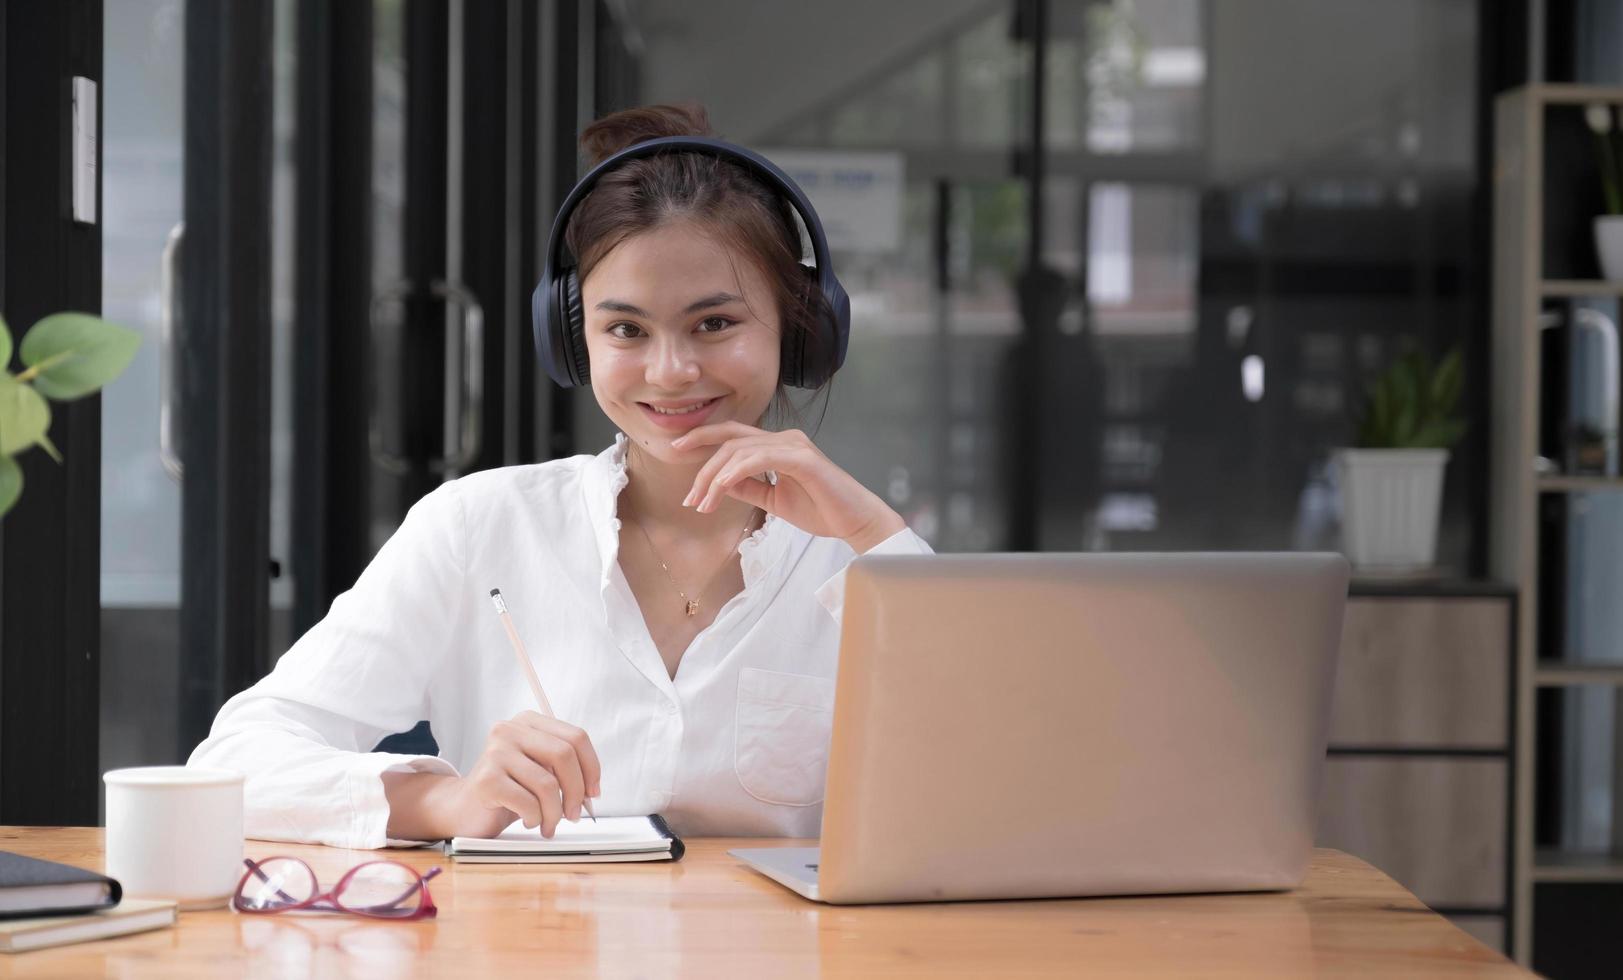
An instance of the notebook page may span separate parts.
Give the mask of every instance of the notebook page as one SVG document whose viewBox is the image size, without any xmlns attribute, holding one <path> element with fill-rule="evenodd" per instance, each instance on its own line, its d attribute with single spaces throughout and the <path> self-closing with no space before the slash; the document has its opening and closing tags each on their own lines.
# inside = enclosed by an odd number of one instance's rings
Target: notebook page
<svg viewBox="0 0 1623 980">
<path fill-rule="evenodd" d="M 453 838 L 451 851 L 468 851 L 510 853 L 554 853 L 667 849 L 670 841 L 655 828 L 651 820 L 645 816 L 601 817 L 594 823 L 588 816 L 577 822 L 561 821 L 550 839 L 542 838 L 538 829 L 525 827 L 521 820 L 511 824 L 495 838 Z"/>
</svg>

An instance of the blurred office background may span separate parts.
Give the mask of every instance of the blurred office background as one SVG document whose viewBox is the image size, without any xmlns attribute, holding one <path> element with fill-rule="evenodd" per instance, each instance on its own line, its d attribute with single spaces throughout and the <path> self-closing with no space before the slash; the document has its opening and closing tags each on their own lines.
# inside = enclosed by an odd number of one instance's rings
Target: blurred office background
<svg viewBox="0 0 1623 980">
<path fill-rule="evenodd" d="M 230 30 L 239 12 L 189 13 L 183 0 L 134 0 L 107 5 L 105 315 L 149 334 L 132 374 L 104 397 L 102 596 L 105 613 L 106 752 L 146 758 L 194 744 L 214 712 L 204 697 L 168 732 L 152 729 L 144 693 L 154 666 L 122 649 L 174 648 L 186 590 L 184 460 L 212 448 L 184 440 L 213 393 L 180 392 L 184 330 L 163 330 L 182 306 L 194 229 L 185 229 L 187 99 L 257 98 L 270 181 L 267 211 L 242 218 L 267 239 L 258 326 L 270 335 L 251 378 L 199 378 L 199 384 L 264 388 L 248 426 L 266 429 L 270 464 L 247 494 L 268 517 L 265 579 L 234 599 L 268 607 L 224 654 L 250 672 L 266 667 L 354 576 L 416 498 L 446 475 L 600 449 L 613 435 L 588 392 L 557 393 L 531 365 L 528 300 L 553 204 L 575 177 L 574 133 L 583 119 L 645 101 L 701 101 L 722 134 L 783 159 L 832 219 L 837 267 L 854 300 L 849 366 L 807 413 L 826 452 L 890 501 L 939 550 L 1287 549 L 1336 546 L 1337 510 L 1330 451 L 1346 443 L 1363 382 L 1407 340 L 1433 351 L 1463 344 L 1472 369 L 1467 399 L 1481 414 L 1485 368 L 1484 62 L 1517 26 L 1486 21 L 1476 0 L 1274 3 L 1262 0 L 824 2 L 413 3 L 265 5 L 267 92 L 187 92 L 187 29 Z M 1453 462 L 1440 561 L 1461 575 L 1484 568 L 1484 425 Z M 467 369 L 472 311 L 484 361 Z M 169 698 L 181 685 L 171 672 L 153 690 Z M 306 418 L 312 404 L 348 418 Z"/>
<path fill-rule="evenodd" d="M 101 310 L 147 337 L 132 369 L 100 399 L 100 488 L 72 490 L 64 514 L 89 498 L 99 514 L 99 709 L 66 708 L 99 734 L 95 769 L 183 760 L 226 697 L 260 677 L 353 579 L 418 496 L 461 472 L 601 450 L 613 436 L 588 392 L 557 392 L 535 368 L 528 307 L 553 209 L 579 173 L 574 134 L 600 113 L 654 101 L 700 101 L 723 136 L 764 150 L 801 179 L 830 225 L 838 272 L 854 298 L 852 350 L 827 402 L 807 405 L 821 445 L 942 551 L 1322 549 L 1338 546 L 1339 490 L 1329 455 L 1349 441 L 1365 383 L 1403 347 L 1464 351 L 1469 432 L 1449 463 L 1436 579 L 1511 606 L 1490 576 L 1488 461 L 1494 97 L 1530 81 L 1623 82 L 1623 18 L 1613 0 L 823 0 L 383 0 L 73 1 L 99 18 L 104 109 Z M 1612 790 L 1611 690 L 1599 690 L 1566 785 L 1572 806 L 1547 805 L 1540 846 L 1609 846 Z M 1508 815 L 1492 826 L 1494 899 L 1460 901 L 1453 912 L 1502 949 L 1515 931 Z M 1492 755 L 1494 804 L 1504 810 L 1511 780 L 1508 730 Z M 96 819 L 93 785 L 51 812 L 65 822 Z M 1620 909 L 1615 889 L 1584 907 Z"/>
</svg>

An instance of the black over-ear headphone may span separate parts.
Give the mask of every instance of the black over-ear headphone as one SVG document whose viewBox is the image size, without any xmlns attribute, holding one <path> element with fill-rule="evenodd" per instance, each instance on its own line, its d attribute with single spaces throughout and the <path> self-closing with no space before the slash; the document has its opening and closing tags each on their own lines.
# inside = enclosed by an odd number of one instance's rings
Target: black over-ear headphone
<svg viewBox="0 0 1623 980">
<path fill-rule="evenodd" d="M 703 137 L 663 137 L 637 143 L 603 160 L 582 178 L 563 201 L 548 238 L 542 277 L 531 298 L 535 340 L 545 372 L 561 387 L 589 385 L 589 372 L 580 286 L 574 265 L 565 266 L 560 253 L 570 214 L 603 174 L 624 162 L 668 152 L 698 152 L 735 162 L 782 194 L 798 212 L 810 236 L 816 268 L 807 271 L 826 300 L 828 313 L 815 324 L 816 339 L 810 343 L 804 332 L 784 330 L 780 378 L 784 384 L 804 388 L 819 388 L 844 363 L 849 339 L 850 300 L 834 273 L 824 230 L 806 195 L 785 173 L 761 155 L 738 145 Z"/>
</svg>

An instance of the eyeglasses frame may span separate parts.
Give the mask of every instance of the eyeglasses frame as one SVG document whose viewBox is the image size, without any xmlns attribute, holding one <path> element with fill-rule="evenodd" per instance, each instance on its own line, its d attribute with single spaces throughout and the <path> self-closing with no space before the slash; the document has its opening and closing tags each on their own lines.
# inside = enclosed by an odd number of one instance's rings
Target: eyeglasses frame
<svg viewBox="0 0 1623 980">
<path fill-rule="evenodd" d="M 306 862 L 294 856 L 274 856 L 260 861 L 244 857 L 244 863 L 247 867 L 233 893 L 231 905 L 236 911 L 246 914 L 275 914 L 297 910 L 337 911 L 384 921 L 402 922 L 437 917 L 437 908 L 428 889 L 428 881 L 443 870 L 437 866 L 423 873 L 399 861 L 377 860 L 364 862 L 346 871 L 333 888 L 322 892 L 319 878 Z M 405 869 L 415 877 L 416 883 L 402 898 L 419 889 L 423 900 L 408 914 L 392 915 L 344 905 L 336 897 L 358 872 L 368 867 L 381 864 L 394 865 Z M 262 869 L 262 864 L 279 860 L 296 862 L 308 872 L 315 887 L 315 894 L 305 900 L 274 908 L 249 908 L 242 903 L 243 887 L 256 875 L 263 881 L 270 881 Z"/>
</svg>

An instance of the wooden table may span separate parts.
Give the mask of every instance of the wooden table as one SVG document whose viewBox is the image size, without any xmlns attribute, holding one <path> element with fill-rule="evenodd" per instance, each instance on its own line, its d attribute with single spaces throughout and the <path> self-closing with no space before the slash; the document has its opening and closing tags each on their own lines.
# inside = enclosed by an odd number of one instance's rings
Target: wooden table
<svg viewBox="0 0 1623 980">
<path fill-rule="evenodd" d="M 419 976 L 713 976 L 1106 974 L 1259 977 L 1382 975 L 1406 977 L 1529 976 L 1436 914 L 1381 872 L 1341 852 L 1318 850 L 1305 886 L 1290 893 L 852 907 L 825 906 L 803 900 L 727 856 L 728 847 L 761 846 L 760 840 L 692 839 L 682 862 L 584 866 L 456 865 L 430 849 L 381 852 L 419 868 L 445 867 L 431 884 L 439 918 L 415 923 L 382 923 L 335 915 L 246 916 L 225 910 L 183 914 L 177 928 L 0 958 L 0 976 L 84 977 L 357 976 L 386 979 Z M 103 852 L 100 828 L 0 828 L 0 848 L 100 870 Z M 248 841 L 248 856 L 296 855 L 309 862 L 323 884 L 332 884 L 348 867 L 381 853 Z"/>
</svg>

